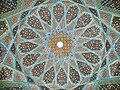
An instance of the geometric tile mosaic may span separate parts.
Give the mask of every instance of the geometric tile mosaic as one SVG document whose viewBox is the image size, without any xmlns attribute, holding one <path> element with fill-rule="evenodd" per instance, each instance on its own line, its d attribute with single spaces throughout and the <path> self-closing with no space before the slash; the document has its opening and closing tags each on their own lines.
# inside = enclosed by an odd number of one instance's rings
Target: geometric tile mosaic
<svg viewBox="0 0 120 90">
<path fill-rule="evenodd" d="M 1 0 L 0 7 L 0 90 L 120 90 L 120 0 Z"/>
</svg>

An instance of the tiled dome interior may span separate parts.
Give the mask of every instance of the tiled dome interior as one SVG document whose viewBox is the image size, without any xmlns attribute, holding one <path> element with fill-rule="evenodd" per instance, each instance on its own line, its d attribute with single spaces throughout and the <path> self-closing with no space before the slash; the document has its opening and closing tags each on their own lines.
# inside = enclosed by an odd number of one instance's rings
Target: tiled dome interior
<svg viewBox="0 0 120 90">
<path fill-rule="evenodd" d="M 120 90 L 120 0 L 1 0 L 0 7 L 0 90 Z"/>
</svg>

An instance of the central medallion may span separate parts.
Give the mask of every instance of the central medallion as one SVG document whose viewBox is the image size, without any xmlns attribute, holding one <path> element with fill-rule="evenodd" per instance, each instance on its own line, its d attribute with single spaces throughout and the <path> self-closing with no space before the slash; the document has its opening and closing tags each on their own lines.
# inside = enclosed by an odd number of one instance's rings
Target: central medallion
<svg viewBox="0 0 120 90">
<path fill-rule="evenodd" d="M 57 45 L 60 49 L 61 48 L 63 47 L 63 42 L 58 42 Z"/>
<path fill-rule="evenodd" d="M 57 34 L 53 36 L 49 41 L 49 45 L 51 49 L 51 50 L 55 55 L 60 56 L 64 56 L 68 55 L 71 51 L 72 45 L 72 39 L 71 41 L 70 36 L 63 34 Z"/>
</svg>

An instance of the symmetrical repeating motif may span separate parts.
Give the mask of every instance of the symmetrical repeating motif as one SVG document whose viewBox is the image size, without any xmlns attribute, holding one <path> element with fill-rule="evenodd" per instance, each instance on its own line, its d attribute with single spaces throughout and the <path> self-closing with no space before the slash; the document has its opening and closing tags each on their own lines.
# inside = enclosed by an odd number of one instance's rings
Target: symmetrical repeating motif
<svg viewBox="0 0 120 90">
<path fill-rule="evenodd" d="M 1 0 L 0 7 L 0 90 L 62 90 L 120 90 L 120 8 L 120 0 Z"/>
</svg>

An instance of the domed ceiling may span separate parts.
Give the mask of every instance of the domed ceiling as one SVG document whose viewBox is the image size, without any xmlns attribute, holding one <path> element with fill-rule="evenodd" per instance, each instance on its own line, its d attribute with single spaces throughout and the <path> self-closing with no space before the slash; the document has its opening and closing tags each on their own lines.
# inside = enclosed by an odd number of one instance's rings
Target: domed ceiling
<svg viewBox="0 0 120 90">
<path fill-rule="evenodd" d="M 120 0 L 1 0 L 0 7 L 0 90 L 120 90 Z"/>
</svg>

